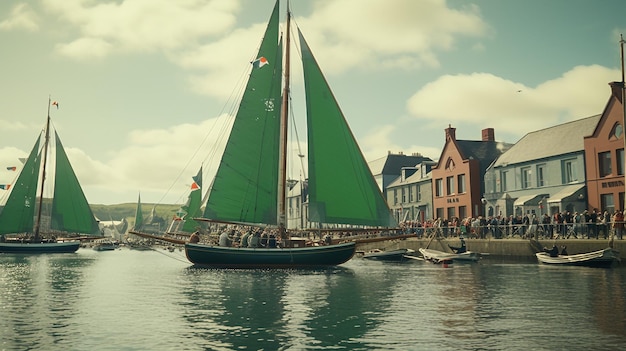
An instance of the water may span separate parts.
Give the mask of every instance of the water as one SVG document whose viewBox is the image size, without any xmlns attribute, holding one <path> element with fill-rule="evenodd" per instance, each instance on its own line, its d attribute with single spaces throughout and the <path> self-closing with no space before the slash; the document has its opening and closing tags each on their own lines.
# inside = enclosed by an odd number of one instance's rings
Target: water
<svg viewBox="0 0 626 351">
<path fill-rule="evenodd" d="M 218 270 L 192 268 L 181 252 L 120 250 L 108 252 L 80 249 L 76 254 L 22 256 L 0 254 L 0 350 L 434 350 L 623 350 L 626 344 L 626 266 L 609 269 L 543 266 L 533 262 L 503 262 L 487 259 L 477 264 L 455 264 L 449 268 L 418 261 L 399 264 L 368 261 L 356 258 L 337 268 L 314 270 Z"/>
</svg>

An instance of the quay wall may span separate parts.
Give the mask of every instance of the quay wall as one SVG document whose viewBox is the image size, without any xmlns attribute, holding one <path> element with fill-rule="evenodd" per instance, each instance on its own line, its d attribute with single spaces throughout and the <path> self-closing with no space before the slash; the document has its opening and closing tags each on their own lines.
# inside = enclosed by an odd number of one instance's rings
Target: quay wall
<svg viewBox="0 0 626 351">
<path fill-rule="evenodd" d="M 499 257 L 522 258 L 528 259 L 535 258 L 536 249 L 531 244 L 530 240 L 513 238 L 511 239 L 465 239 L 468 250 L 481 253 L 487 256 Z M 401 248 L 408 248 L 416 251 L 420 248 L 429 248 L 449 252 L 447 245 L 458 246 L 460 242 L 458 238 L 454 238 L 435 240 L 431 240 L 427 238 L 408 238 L 407 239 L 380 241 L 381 242 L 359 243 L 357 246 L 357 251 L 367 251 L 375 249 L 391 250 Z M 559 247 L 566 245 L 568 254 L 574 254 L 599 250 L 608 247 L 608 240 L 604 239 L 561 239 L 557 240 L 546 239 L 538 241 L 541 246 L 550 248 L 554 243 Z M 613 248 L 619 251 L 620 259 L 626 260 L 626 240 L 615 240 L 613 244 Z"/>
</svg>

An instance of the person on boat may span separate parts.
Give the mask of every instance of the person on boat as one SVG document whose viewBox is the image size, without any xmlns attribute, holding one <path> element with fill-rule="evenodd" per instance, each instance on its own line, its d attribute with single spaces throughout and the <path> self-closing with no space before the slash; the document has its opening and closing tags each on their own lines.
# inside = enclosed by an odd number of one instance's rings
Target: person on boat
<svg viewBox="0 0 626 351">
<path fill-rule="evenodd" d="M 457 254 L 459 254 L 467 252 L 466 241 L 465 243 L 464 236 L 463 238 L 461 235 L 460 240 L 461 243 L 459 247 L 448 245 L 453 252 Z"/>
<path fill-rule="evenodd" d="M 240 247 L 248 247 L 248 239 L 251 233 L 250 231 L 246 231 L 241 238 L 240 243 Z"/>
<path fill-rule="evenodd" d="M 225 231 L 221 233 L 219 237 L 219 246 L 227 247 L 230 246 L 230 239 L 227 232 Z"/>
<path fill-rule="evenodd" d="M 268 247 L 268 234 L 266 229 L 261 235 L 260 237 L 260 241 L 259 245 L 262 247 Z"/>
<path fill-rule="evenodd" d="M 564 244 L 561 248 L 560 256 L 561 255 L 565 256 L 568 255 L 568 253 L 566 249 L 566 247 Z"/>
<path fill-rule="evenodd" d="M 550 257 L 558 257 L 559 253 L 559 250 L 555 243 L 551 249 L 544 247 L 543 251 L 549 254 Z"/>
<path fill-rule="evenodd" d="M 268 239 L 268 242 L 267 247 L 270 248 L 275 248 L 277 247 L 277 243 L 276 236 L 273 232 L 270 232 Z"/>
<path fill-rule="evenodd" d="M 248 240 L 248 247 L 252 248 L 256 248 L 259 247 L 260 237 L 260 229 L 253 234 L 249 235 Z"/>
<path fill-rule="evenodd" d="M 190 243 L 197 243 L 201 240 L 200 239 L 198 231 L 194 232 L 193 232 L 190 237 L 189 240 Z"/>
<path fill-rule="evenodd" d="M 326 234 L 326 236 L 324 238 L 325 245 L 331 245 L 332 243 L 332 236 L 330 234 Z"/>
</svg>

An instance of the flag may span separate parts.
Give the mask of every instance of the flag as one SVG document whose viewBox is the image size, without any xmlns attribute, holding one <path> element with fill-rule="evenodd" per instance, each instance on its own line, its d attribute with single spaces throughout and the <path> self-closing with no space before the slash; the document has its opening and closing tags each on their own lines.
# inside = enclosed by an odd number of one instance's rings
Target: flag
<svg viewBox="0 0 626 351">
<path fill-rule="evenodd" d="M 52 102 L 52 105 L 57 107 L 58 110 L 59 106 L 59 105 L 57 101 L 53 101 L 55 102 Z"/>
<path fill-rule="evenodd" d="M 261 57 L 257 59 L 252 63 L 254 68 L 260 68 L 267 64 L 269 64 L 268 60 L 264 57 Z"/>
<path fill-rule="evenodd" d="M 16 166 L 11 166 L 6 168 L 8 169 L 6 170 L 12 171 L 16 171 L 17 167 L 16 169 Z"/>
<path fill-rule="evenodd" d="M 11 184 L 0 184 L 0 189 L 9 190 L 11 186 Z"/>
</svg>

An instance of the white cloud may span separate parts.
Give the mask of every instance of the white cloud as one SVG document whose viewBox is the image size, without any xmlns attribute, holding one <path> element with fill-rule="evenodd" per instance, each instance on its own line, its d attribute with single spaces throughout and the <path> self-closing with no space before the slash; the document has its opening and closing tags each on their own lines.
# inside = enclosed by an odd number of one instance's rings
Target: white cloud
<svg viewBox="0 0 626 351">
<path fill-rule="evenodd" d="M 14 6 L 11 11 L 7 19 L 0 22 L 0 29 L 5 30 L 11 30 L 24 29 L 30 31 L 37 31 L 39 28 L 39 23 L 38 25 L 39 18 L 33 10 L 28 3 L 19 3 Z"/>
<path fill-rule="evenodd" d="M 67 0 L 63 1 L 45 0 L 46 9 L 57 16 L 57 20 L 76 27 L 80 30 L 79 37 L 70 42 L 77 43 L 85 41 L 104 43 L 122 52 L 141 52 L 158 50 L 169 51 L 196 44 L 200 38 L 220 34 L 230 28 L 235 22 L 234 12 L 239 9 L 239 1 L 223 0 L 204 2 L 193 0 L 170 1 L 166 0 L 127 0 L 120 2 L 96 2 L 85 0 Z M 78 50 L 61 50 L 62 54 L 78 59 L 92 59 L 91 52 L 83 51 L 84 57 Z M 60 45 L 61 49 L 66 45 Z"/>
<path fill-rule="evenodd" d="M 530 131 L 601 113 L 610 95 L 609 82 L 620 76 L 618 71 L 594 65 L 576 67 L 557 78 L 545 82 L 535 87 L 531 87 L 486 73 L 476 73 L 469 75 L 445 75 L 426 85 L 408 100 L 407 109 L 415 117 L 422 120 L 429 120 L 439 125 L 454 123 L 460 125 L 487 125 L 501 131 L 512 133 L 520 136 Z"/>
<path fill-rule="evenodd" d="M 461 11 L 448 8 L 445 1 L 439 0 L 420 1 L 406 0 L 396 0 L 391 6 L 388 2 L 373 0 L 361 0 L 356 7 L 354 0 L 317 1 L 313 14 L 308 18 L 298 18 L 305 36 L 311 46 L 318 49 L 317 53 L 320 58 L 331 71 L 341 71 L 354 66 L 368 68 L 382 67 L 386 69 L 410 69 L 423 66 L 438 67 L 437 52 L 452 50 L 458 37 L 481 37 L 487 33 L 488 27 L 481 19 L 476 7 L 469 7 Z"/>
</svg>

